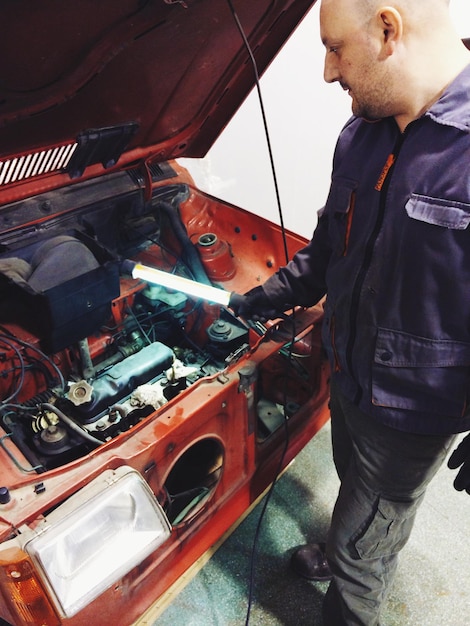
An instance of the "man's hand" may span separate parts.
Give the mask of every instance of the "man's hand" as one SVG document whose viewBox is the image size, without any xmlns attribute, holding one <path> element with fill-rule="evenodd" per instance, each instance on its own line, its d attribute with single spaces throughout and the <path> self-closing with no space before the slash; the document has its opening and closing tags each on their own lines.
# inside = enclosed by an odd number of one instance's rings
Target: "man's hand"
<svg viewBox="0 0 470 626">
<path fill-rule="evenodd" d="M 257 286 L 246 293 L 242 295 L 232 291 L 230 298 L 229 307 L 234 311 L 235 315 L 244 318 L 263 322 L 269 319 L 276 319 L 283 316 L 283 312 L 273 304 L 266 294 L 262 286 Z"/>
<path fill-rule="evenodd" d="M 451 455 L 448 461 L 448 467 L 451 469 L 456 469 L 460 466 L 460 469 L 455 479 L 454 484 L 455 489 L 459 491 L 465 491 L 470 494 L 470 434 L 468 434 L 461 442 Z"/>
</svg>

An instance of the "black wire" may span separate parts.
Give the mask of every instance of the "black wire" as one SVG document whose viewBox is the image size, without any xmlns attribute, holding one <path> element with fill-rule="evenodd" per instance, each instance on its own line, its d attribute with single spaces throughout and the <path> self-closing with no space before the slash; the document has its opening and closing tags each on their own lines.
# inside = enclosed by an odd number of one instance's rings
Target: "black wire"
<svg viewBox="0 0 470 626">
<path fill-rule="evenodd" d="M 243 40 L 246 49 L 250 57 L 255 76 L 255 80 L 258 96 L 263 122 L 263 126 L 267 143 L 268 150 L 278 210 L 282 236 L 286 264 L 289 260 L 286 233 L 284 223 L 283 213 L 281 203 L 278 183 L 268 126 L 261 89 L 257 64 L 253 54 L 252 50 L 231 0 L 226 0 L 229 6 L 240 34 Z"/>
<path fill-rule="evenodd" d="M 8 396 L 1 401 L 1 405 L 9 403 L 11 400 L 15 399 L 21 390 L 24 380 L 26 368 L 25 367 L 25 362 L 22 354 L 18 347 L 14 345 L 14 341 L 8 338 L 4 337 L 0 337 L 0 343 L 2 343 L 9 347 L 14 353 L 20 364 L 19 367 L 15 367 L 13 371 L 19 369 L 20 373 L 19 379 L 15 385 L 15 381 L 12 381 L 12 385 L 13 389 L 9 396 Z"/>
<path fill-rule="evenodd" d="M 248 626 L 254 594 L 254 589 L 256 565 L 256 551 L 261 531 L 262 524 L 266 511 L 271 499 L 277 481 L 281 473 L 284 461 L 289 445 L 289 436 L 287 416 L 285 410 L 286 402 L 286 398 L 284 398 L 284 409 L 283 420 L 285 437 L 284 441 L 284 445 L 275 474 L 274 478 L 265 497 L 259 518 L 257 524 L 253 541 L 250 570 L 250 576 L 249 595 L 245 625 Z"/>
<path fill-rule="evenodd" d="M 289 258 L 286 233 L 276 171 L 270 138 L 270 134 L 266 117 L 256 60 L 232 2 L 232 0 L 227 0 L 230 9 L 251 61 L 254 70 L 255 80 L 268 150 L 278 210 L 286 264 Z M 256 562 L 256 553 L 262 524 L 267 508 L 272 496 L 276 482 L 279 477 L 283 467 L 285 458 L 289 445 L 288 418 L 286 414 L 287 396 L 287 379 L 284 391 L 284 426 L 285 436 L 283 448 L 275 474 L 264 501 L 258 521 L 255 532 L 251 554 L 250 576 L 249 583 L 249 594 L 245 625 L 248 626 L 249 622 L 254 593 Z M 292 352 L 295 339 L 295 322 L 292 326 L 293 335 L 288 350 L 289 361 L 292 357 Z M 293 309 L 292 314 L 293 323 L 295 313 Z"/>
<path fill-rule="evenodd" d="M 1 340 L 6 343 L 9 342 L 14 342 L 25 348 L 34 352 L 39 355 L 40 359 L 34 359 L 37 361 L 39 360 L 47 363 L 57 375 L 62 392 L 65 391 L 66 385 L 62 372 L 52 359 L 36 346 L 33 344 L 21 339 L 15 335 L 4 326 L 0 325 L 0 331 L 5 334 L 1 336 Z M 29 356 L 29 362 L 33 359 Z"/>
</svg>

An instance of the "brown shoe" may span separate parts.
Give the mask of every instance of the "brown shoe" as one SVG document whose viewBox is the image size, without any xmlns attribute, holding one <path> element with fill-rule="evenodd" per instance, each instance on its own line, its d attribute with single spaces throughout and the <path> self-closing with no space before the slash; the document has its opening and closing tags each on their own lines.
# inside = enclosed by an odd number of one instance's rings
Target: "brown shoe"
<svg viewBox="0 0 470 626">
<path fill-rule="evenodd" d="M 327 562 L 325 552 L 325 543 L 314 544 L 314 543 L 301 546 L 292 554 L 291 561 L 291 566 L 295 573 L 304 578 L 311 581 L 328 581 L 332 579 L 332 573 Z"/>
</svg>

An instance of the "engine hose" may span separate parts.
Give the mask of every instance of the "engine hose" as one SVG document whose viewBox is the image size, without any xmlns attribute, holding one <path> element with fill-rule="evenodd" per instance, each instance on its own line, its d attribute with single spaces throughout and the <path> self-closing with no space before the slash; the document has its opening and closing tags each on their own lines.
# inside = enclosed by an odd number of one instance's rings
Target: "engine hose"
<svg viewBox="0 0 470 626">
<path fill-rule="evenodd" d="M 93 377 L 94 373 L 94 368 L 90 353 L 89 346 L 87 338 L 78 341 L 78 345 L 80 357 L 82 368 L 82 375 L 85 380 L 89 380 Z"/>
<path fill-rule="evenodd" d="M 42 410 L 48 411 L 53 413 L 72 430 L 81 437 L 87 441 L 97 446 L 104 444 L 100 439 L 96 438 L 81 427 L 73 420 L 52 404 L 48 403 L 42 403 L 40 406 Z"/>
<path fill-rule="evenodd" d="M 155 206 L 156 209 L 161 211 L 168 217 L 174 233 L 182 247 L 182 257 L 184 261 L 191 270 L 195 281 L 208 285 L 212 284 L 208 277 L 198 253 L 194 245 L 188 235 L 185 227 L 178 213 L 178 208 L 174 206 L 170 203 L 165 201 L 158 201 Z"/>
</svg>

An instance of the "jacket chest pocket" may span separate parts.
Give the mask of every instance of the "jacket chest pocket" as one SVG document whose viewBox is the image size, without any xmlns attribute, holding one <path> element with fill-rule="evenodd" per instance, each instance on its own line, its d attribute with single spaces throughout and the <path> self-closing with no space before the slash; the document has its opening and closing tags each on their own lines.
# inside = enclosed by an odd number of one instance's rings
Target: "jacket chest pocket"
<svg viewBox="0 0 470 626">
<path fill-rule="evenodd" d="M 409 217 L 420 222 L 433 225 L 452 230 L 464 230 L 470 225 L 470 204 L 467 203 L 442 199 L 416 194 L 412 194 L 406 203 L 405 208 Z"/>
<path fill-rule="evenodd" d="M 354 212 L 357 182 L 346 179 L 334 179 L 332 183 L 325 207 L 325 213 L 328 217 L 329 222 L 329 233 L 332 249 L 338 256 L 346 256 L 348 251 L 349 242 Z"/>
<path fill-rule="evenodd" d="M 470 368 L 470 343 L 447 340 L 434 340 L 394 330 L 379 329 L 376 344 L 372 372 L 372 403 L 377 406 L 443 414 L 453 417 L 461 417 L 466 408 Z"/>
</svg>

